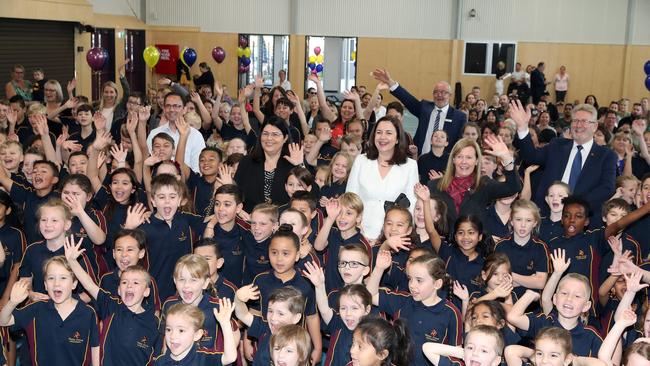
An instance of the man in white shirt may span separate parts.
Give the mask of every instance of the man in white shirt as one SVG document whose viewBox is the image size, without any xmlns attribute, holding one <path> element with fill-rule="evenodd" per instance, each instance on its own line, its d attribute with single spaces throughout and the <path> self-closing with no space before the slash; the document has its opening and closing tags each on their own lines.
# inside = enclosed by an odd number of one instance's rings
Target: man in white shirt
<svg viewBox="0 0 650 366">
<path fill-rule="evenodd" d="M 279 80 L 276 85 L 280 86 L 281 87 L 286 91 L 291 90 L 291 84 L 286 78 L 286 71 L 281 69 L 278 73 Z"/>
<path fill-rule="evenodd" d="M 178 146 L 180 135 L 175 123 L 179 118 L 183 118 L 183 114 L 184 104 L 181 95 L 173 92 L 166 95 L 163 104 L 163 118 L 161 118 L 160 125 L 149 133 L 147 140 L 147 144 L 150 155 L 152 151 L 152 143 L 153 139 L 157 134 L 162 132 L 166 133 L 173 138 L 175 148 Z M 205 142 L 200 132 L 194 128 L 190 128 L 190 131 L 185 152 L 185 157 L 186 163 L 194 172 L 199 173 L 199 156 L 201 152 L 205 147 Z"/>
</svg>

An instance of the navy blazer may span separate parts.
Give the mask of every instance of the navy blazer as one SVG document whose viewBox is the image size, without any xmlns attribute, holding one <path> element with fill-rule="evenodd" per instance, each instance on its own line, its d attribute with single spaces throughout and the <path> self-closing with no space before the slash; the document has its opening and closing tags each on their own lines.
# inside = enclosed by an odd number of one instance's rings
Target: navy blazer
<svg viewBox="0 0 650 366">
<path fill-rule="evenodd" d="M 585 162 L 573 193 L 587 200 L 591 206 L 592 214 L 590 225 L 600 225 L 601 219 L 601 205 L 610 198 L 615 191 L 615 187 L 617 156 L 614 152 L 607 148 L 599 146 L 594 143 Z M 533 197 L 536 204 L 541 208 L 543 213 L 547 213 L 549 209 L 544 199 L 550 185 L 555 181 L 561 180 L 568 162 L 570 153 L 573 146 L 573 140 L 561 138 L 557 138 L 544 147 L 536 149 L 533 144 L 529 133 L 524 139 L 515 138 L 513 145 L 519 149 L 520 156 L 526 163 L 543 166 L 544 170 L 537 189 Z"/>
<path fill-rule="evenodd" d="M 435 103 L 427 100 L 418 100 L 400 85 L 390 93 L 397 98 L 414 116 L 418 118 L 418 126 L 413 140 L 418 149 L 419 155 L 423 150 L 424 144 L 430 144 L 430 141 L 425 141 L 428 127 L 431 115 L 435 107 Z M 443 129 L 447 132 L 449 143 L 445 151 L 449 152 L 454 145 L 462 136 L 461 132 L 464 125 L 467 121 L 467 116 L 463 113 L 450 106 L 445 117 Z"/>
</svg>

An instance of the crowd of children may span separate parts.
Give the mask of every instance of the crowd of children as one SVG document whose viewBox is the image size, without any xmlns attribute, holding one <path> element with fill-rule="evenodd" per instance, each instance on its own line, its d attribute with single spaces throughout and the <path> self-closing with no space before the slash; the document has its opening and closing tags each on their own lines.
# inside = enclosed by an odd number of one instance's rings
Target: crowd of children
<svg viewBox="0 0 650 366">
<path fill-rule="evenodd" d="M 178 136 L 161 133 L 146 139 L 154 117 L 137 93 L 126 98 L 141 107 L 128 107 L 121 126 L 108 129 L 106 117 L 77 98 L 57 115 L 45 114 L 39 103 L 30 104 L 26 112 L 8 111 L 10 131 L 0 133 L 0 260 L 0 365 L 30 364 L 39 365 L 192 365 L 363 366 L 450 365 L 485 366 L 534 364 L 540 366 L 648 365 L 650 361 L 650 309 L 647 290 L 650 274 L 647 220 L 650 212 L 650 179 L 619 178 L 616 194 L 602 206 L 602 224 L 594 223 L 590 205 L 561 181 L 550 185 L 546 196 L 549 212 L 545 217 L 529 198 L 531 168 L 526 170 L 522 192 L 495 200 L 482 215 L 450 215 L 444 200 L 429 191 L 425 183 L 438 176 L 446 161 L 447 136 L 443 129 L 432 133 L 432 150 L 410 195 L 416 202 L 386 204 L 380 238 L 367 241 L 360 223 L 368 213 L 360 196 L 345 189 L 356 156 L 365 151 L 366 123 L 361 123 L 361 136 L 350 132 L 335 140 L 329 121 L 314 119 L 311 126 L 293 121 L 291 111 L 264 111 L 283 115 L 302 145 L 305 164 L 295 164 L 283 182 L 287 203 L 261 202 L 246 213 L 246 198 L 234 180 L 239 162 L 250 150 L 258 130 L 245 109 L 254 88 L 249 85 L 239 93 L 239 102 L 225 115 L 213 99 L 192 94 L 175 126 Z M 186 156 L 193 132 L 219 143 L 205 147 L 197 156 Z M 504 171 L 488 158 L 479 173 L 497 181 Z M 273 91 L 266 97 L 283 108 L 295 108 L 296 95 L 284 100 Z M 211 107 L 204 122 L 193 127 L 190 104 L 198 111 Z M 254 114 L 264 116 L 256 99 Z M 26 108 L 15 96 L 10 104 Z M 354 103 L 360 97 L 347 94 Z"/>
</svg>

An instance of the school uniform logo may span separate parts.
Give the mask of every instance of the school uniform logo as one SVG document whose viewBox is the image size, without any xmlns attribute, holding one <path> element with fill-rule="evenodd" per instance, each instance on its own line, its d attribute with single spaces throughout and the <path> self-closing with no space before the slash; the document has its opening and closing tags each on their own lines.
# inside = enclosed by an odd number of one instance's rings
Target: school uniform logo
<svg viewBox="0 0 650 366">
<path fill-rule="evenodd" d="M 578 260 L 585 260 L 587 257 L 584 251 L 583 250 L 579 250 L 578 254 L 575 258 Z"/>
<path fill-rule="evenodd" d="M 207 329 L 203 329 L 203 334 L 201 340 L 201 342 L 210 342 L 212 341 L 212 337 L 210 336 L 208 331 Z"/>
<path fill-rule="evenodd" d="M 238 244 L 231 252 L 232 255 L 235 256 L 241 256 L 243 254 L 241 249 Z"/>
<path fill-rule="evenodd" d="M 69 338 L 68 336 L 68 342 L 74 344 L 79 344 L 83 343 L 84 340 L 83 340 L 79 331 L 75 331 Z"/>
<path fill-rule="evenodd" d="M 140 340 L 136 342 L 136 345 L 137 347 L 146 349 L 150 348 L 149 343 L 148 345 L 148 340 L 147 336 L 143 336 Z"/>
<path fill-rule="evenodd" d="M 79 231 L 78 233 L 75 233 L 75 237 L 78 238 L 87 238 L 88 236 L 84 228 L 82 227 Z"/>
<path fill-rule="evenodd" d="M 257 261 L 258 264 L 268 264 L 269 262 L 267 258 L 263 255 L 260 255 Z"/>
<path fill-rule="evenodd" d="M 440 342 L 437 332 L 434 328 L 430 333 L 426 334 L 425 335 L 425 339 L 430 342 Z"/>
<path fill-rule="evenodd" d="M 187 237 L 184 232 L 181 232 L 179 238 L 178 236 L 178 241 L 180 242 L 188 240 L 187 239 Z"/>
<path fill-rule="evenodd" d="M 534 268 L 534 260 L 531 259 L 528 264 L 526 268 L 528 269 L 526 270 L 532 271 Z"/>
</svg>

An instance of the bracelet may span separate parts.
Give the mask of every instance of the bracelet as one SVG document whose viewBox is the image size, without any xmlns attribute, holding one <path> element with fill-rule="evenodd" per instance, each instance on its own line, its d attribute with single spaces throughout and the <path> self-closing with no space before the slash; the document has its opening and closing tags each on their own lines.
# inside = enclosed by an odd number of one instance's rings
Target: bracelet
<svg viewBox="0 0 650 366">
<path fill-rule="evenodd" d="M 504 167 L 507 167 L 513 164 L 514 164 L 515 160 L 514 158 L 507 164 L 503 164 L 502 162 L 502 166 Z"/>
</svg>

